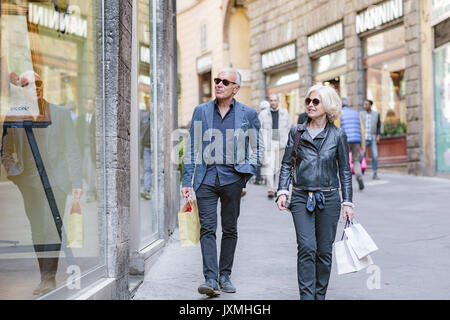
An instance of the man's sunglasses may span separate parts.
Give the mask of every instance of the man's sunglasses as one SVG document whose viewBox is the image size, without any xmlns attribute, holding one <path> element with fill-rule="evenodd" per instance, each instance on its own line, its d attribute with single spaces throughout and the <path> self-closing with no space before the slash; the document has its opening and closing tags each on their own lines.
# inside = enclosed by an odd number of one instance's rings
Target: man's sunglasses
<svg viewBox="0 0 450 320">
<path fill-rule="evenodd" d="M 224 86 L 228 87 L 230 83 L 235 84 L 237 83 L 230 81 L 226 79 L 215 78 L 214 81 L 216 85 L 218 85 L 222 82 Z"/>
<path fill-rule="evenodd" d="M 43 83 L 43 81 L 41 80 L 38 80 L 34 81 L 35 86 L 38 88 L 42 87 Z M 32 84 L 34 82 L 31 82 L 27 83 L 24 85 L 22 86 L 25 87 L 26 87 Z"/>
<path fill-rule="evenodd" d="M 320 100 L 316 98 L 313 99 L 307 98 L 306 97 L 305 102 L 306 106 L 309 106 L 311 102 L 312 102 L 314 106 L 318 106 L 320 104 Z"/>
</svg>

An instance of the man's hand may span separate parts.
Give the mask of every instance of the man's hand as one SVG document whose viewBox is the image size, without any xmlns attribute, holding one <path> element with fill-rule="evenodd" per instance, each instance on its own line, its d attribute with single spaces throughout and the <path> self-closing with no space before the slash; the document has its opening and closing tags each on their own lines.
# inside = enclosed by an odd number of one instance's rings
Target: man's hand
<svg viewBox="0 0 450 320">
<path fill-rule="evenodd" d="M 9 74 L 10 83 L 11 83 L 15 85 L 19 85 L 19 81 L 20 79 L 18 75 L 14 72 L 13 72 Z"/>
<path fill-rule="evenodd" d="M 347 205 L 343 205 L 342 209 L 343 213 L 343 218 L 345 222 L 345 220 L 352 221 L 354 216 L 354 211 L 353 207 Z"/>
<path fill-rule="evenodd" d="M 378 135 L 376 137 L 376 143 L 379 144 L 380 142 L 381 137 L 382 136 Z"/>
<path fill-rule="evenodd" d="M 82 194 L 82 189 L 73 189 L 72 192 L 72 196 L 73 202 L 77 202 L 81 200 L 80 199 Z"/>
<path fill-rule="evenodd" d="M 279 209 L 279 210 L 284 211 L 282 210 L 287 210 L 286 204 L 287 202 L 287 196 L 283 194 L 284 195 L 280 195 L 277 200 L 277 205 Z"/>
<path fill-rule="evenodd" d="M 182 190 L 182 194 L 184 198 L 188 198 L 192 197 L 192 187 L 183 187 Z"/>
</svg>

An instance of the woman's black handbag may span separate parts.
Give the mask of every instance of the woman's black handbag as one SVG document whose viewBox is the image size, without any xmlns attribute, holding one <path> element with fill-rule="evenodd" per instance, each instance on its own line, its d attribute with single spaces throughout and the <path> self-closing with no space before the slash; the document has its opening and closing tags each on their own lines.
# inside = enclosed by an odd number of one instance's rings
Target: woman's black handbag
<svg viewBox="0 0 450 320">
<path fill-rule="evenodd" d="M 290 170 L 291 183 L 293 183 L 293 179 L 295 166 L 297 162 L 297 155 L 298 147 L 300 142 L 301 136 L 301 132 L 298 130 L 296 130 L 294 137 L 294 143 L 291 155 L 291 172 Z M 286 204 L 287 209 L 290 211 L 291 209 L 291 203 L 289 200 Z"/>
</svg>

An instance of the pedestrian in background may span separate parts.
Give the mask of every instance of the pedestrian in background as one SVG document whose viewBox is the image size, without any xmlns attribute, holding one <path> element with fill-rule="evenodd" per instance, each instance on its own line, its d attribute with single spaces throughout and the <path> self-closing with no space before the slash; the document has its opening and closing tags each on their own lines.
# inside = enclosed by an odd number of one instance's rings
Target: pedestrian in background
<svg viewBox="0 0 450 320">
<path fill-rule="evenodd" d="M 342 115 L 336 123 L 337 126 L 342 128 L 347 135 L 348 143 L 348 147 L 352 155 L 352 159 L 351 159 L 356 177 L 359 186 L 359 190 L 364 190 L 364 185 L 360 160 L 360 153 L 363 148 L 365 143 L 364 134 L 364 127 L 363 122 L 358 112 L 350 108 L 349 103 L 347 98 L 342 98 Z"/>
<path fill-rule="evenodd" d="M 200 105 L 195 108 L 191 123 L 190 134 L 190 150 L 186 153 L 183 163 L 183 174 L 182 193 L 185 198 L 191 198 L 193 188 L 196 193 L 201 228 L 200 233 L 200 239 L 203 261 L 203 273 L 206 281 L 198 287 L 198 292 L 212 297 L 220 295 L 219 284 L 223 292 L 232 293 L 236 292 L 236 288 L 232 283 L 230 278 L 238 236 L 237 223 L 240 212 L 241 193 L 250 177 L 255 174 L 256 167 L 260 165 L 264 150 L 263 143 L 259 133 L 260 125 L 256 110 L 240 103 L 234 99 L 240 88 L 241 82 L 241 76 L 239 72 L 233 69 L 223 69 L 214 80 L 216 99 Z M 219 265 L 217 261 L 216 233 L 217 223 L 217 209 L 219 197 L 221 202 L 222 239 Z M 195 136 L 206 137 L 211 137 L 202 141 L 200 146 L 195 144 Z M 211 148 L 211 144 L 215 144 L 217 139 L 223 139 L 219 143 L 223 148 Z M 227 144 L 227 136 L 231 137 Z M 233 135 L 226 133 L 232 131 Z M 243 134 L 244 139 L 240 139 Z M 206 151 L 210 150 L 210 155 Z"/>
<path fill-rule="evenodd" d="M 83 173 L 83 178 L 86 183 L 86 202 L 94 202 L 97 198 L 96 175 L 96 133 L 95 104 L 94 99 L 90 98 L 86 100 L 84 111 L 77 119 L 76 126 L 77 135 L 81 153 Z"/>
<path fill-rule="evenodd" d="M 149 104 L 141 103 L 139 116 L 140 120 L 140 142 L 141 158 L 143 161 L 144 186 L 140 196 L 146 200 L 151 200 L 151 186 L 152 178 L 151 155 L 151 146 L 150 123 L 150 108 Z"/>
<path fill-rule="evenodd" d="M 352 186 L 352 178 L 350 169 L 347 139 L 345 132 L 341 129 L 336 127 L 333 123 L 341 114 L 341 101 L 337 93 L 332 87 L 318 84 L 310 88 L 306 96 L 305 103 L 308 120 L 290 130 L 288 143 L 281 167 L 277 203 L 279 210 L 290 209 L 293 217 L 296 232 L 298 248 L 297 268 L 300 297 L 303 300 L 321 300 L 325 299 L 332 263 L 332 249 L 342 205 L 343 217 L 349 220 L 353 219 Z M 291 182 L 293 187 L 289 206 L 288 204 L 289 186 Z M 341 185 L 342 203 L 339 191 Z"/>
<path fill-rule="evenodd" d="M 360 158 L 360 162 L 366 155 L 367 147 L 370 146 L 371 157 L 372 157 L 373 180 L 378 180 L 379 178 L 377 173 L 378 163 L 378 146 L 377 146 L 380 141 L 381 133 L 381 127 L 380 114 L 372 109 L 373 104 L 373 100 L 366 99 L 363 106 L 365 110 L 360 112 L 361 118 L 363 122 L 365 130 L 365 147 L 363 152 Z"/>
<path fill-rule="evenodd" d="M 269 97 L 270 108 L 262 110 L 258 116 L 261 123 L 261 129 L 265 147 L 264 164 L 262 168 L 262 173 L 265 177 L 267 182 L 267 195 L 270 199 L 276 196 L 276 189 L 278 185 L 278 176 L 282 158 L 283 158 L 287 142 L 289 132 L 292 126 L 289 116 L 288 111 L 280 106 L 279 100 L 277 94 L 271 94 Z"/>
<path fill-rule="evenodd" d="M 265 178 L 262 176 L 261 171 L 261 167 L 259 167 L 256 169 L 256 173 L 254 179 L 254 184 L 259 185 L 266 184 Z M 263 110 L 271 108 L 270 107 L 270 105 L 268 101 L 264 100 L 260 103 L 259 107 L 259 111 L 258 116 Z"/>
</svg>

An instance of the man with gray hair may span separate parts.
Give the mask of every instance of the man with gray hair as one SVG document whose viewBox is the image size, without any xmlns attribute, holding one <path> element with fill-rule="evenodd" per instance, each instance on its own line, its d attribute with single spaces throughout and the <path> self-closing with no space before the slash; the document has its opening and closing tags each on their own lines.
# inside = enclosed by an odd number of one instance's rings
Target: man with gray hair
<svg viewBox="0 0 450 320">
<path fill-rule="evenodd" d="M 203 262 L 203 273 L 206 281 L 198 287 L 198 292 L 212 297 L 220 295 L 219 284 L 222 291 L 230 293 L 237 292 L 230 279 L 238 236 L 237 231 L 237 222 L 240 212 L 240 203 L 242 190 L 261 162 L 263 154 L 263 145 L 259 135 L 260 124 L 256 111 L 240 103 L 234 99 L 240 88 L 241 77 L 239 73 L 232 69 L 223 69 L 214 80 L 216 99 L 200 105 L 195 108 L 191 123 L 190 134 L 190 141 L 186 145 L 186 151 L 183 163 L 183 175 L 182 192 L 185 199 L 192 197 L 192 188 L 196 193 L 201 228 L 200 233 L 200 239 Z M 216 231 L 217 225 L 217 207 L 219 198 L 221 203 L 222 238 L 219 264 L 217 262 Z"/>
</svg>

